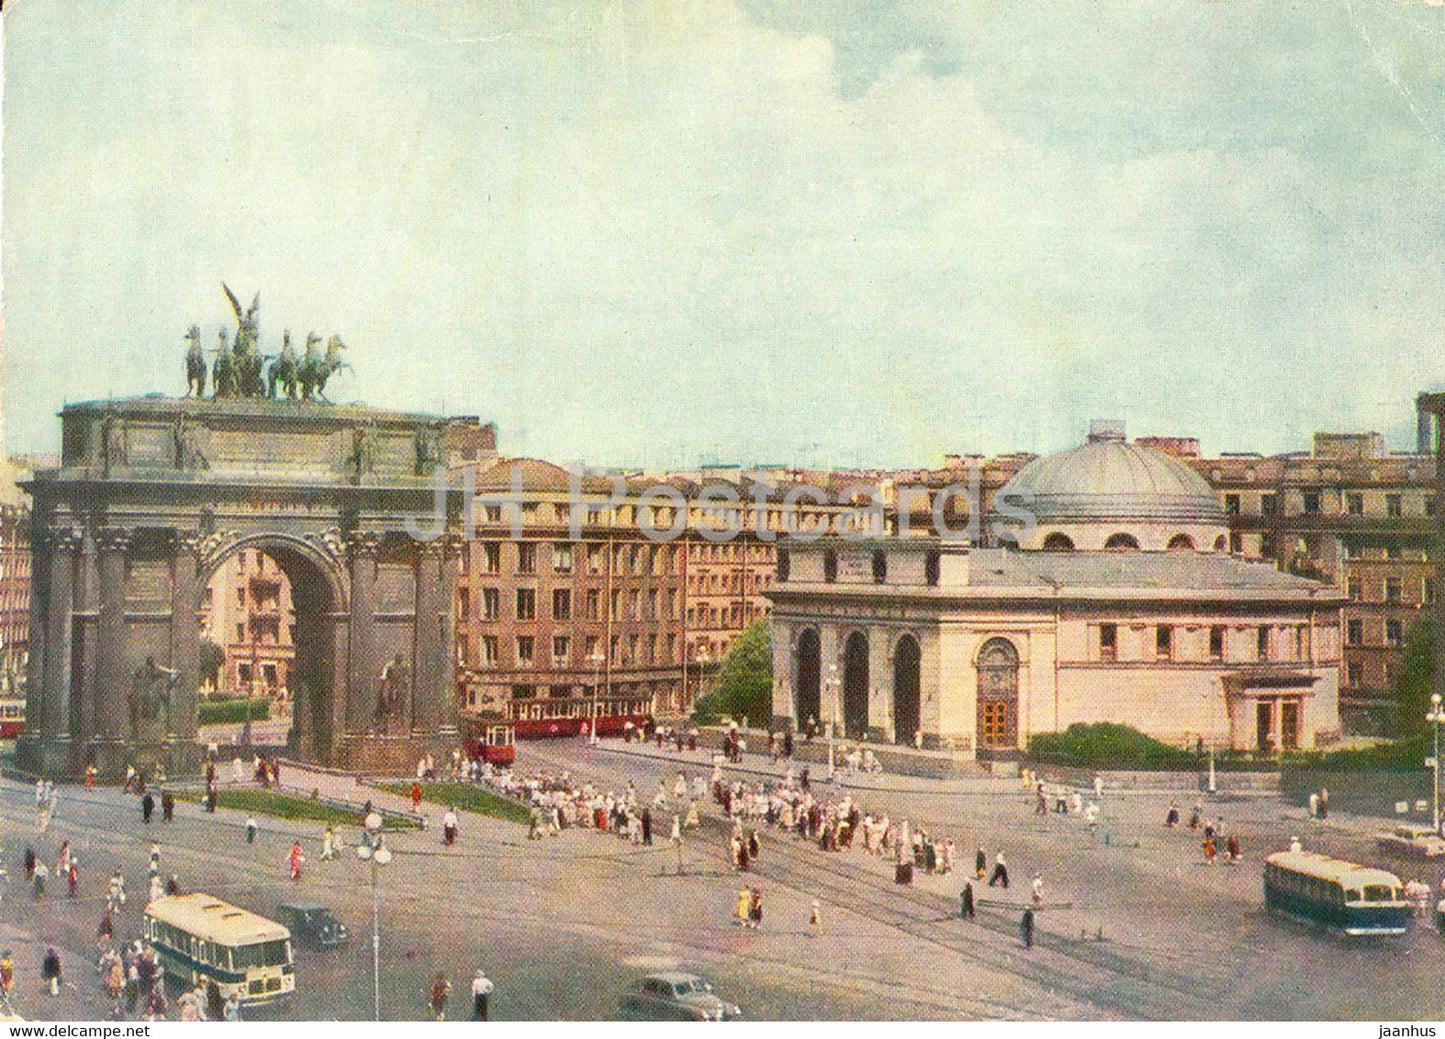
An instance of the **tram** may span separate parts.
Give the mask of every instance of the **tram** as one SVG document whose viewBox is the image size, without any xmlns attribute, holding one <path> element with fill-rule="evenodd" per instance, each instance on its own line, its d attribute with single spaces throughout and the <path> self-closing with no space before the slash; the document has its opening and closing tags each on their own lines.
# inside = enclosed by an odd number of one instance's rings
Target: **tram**
<svg viewBox="0 0 1445 1039">
<path fill-rule="evenodd" d="M 1309 921 L 1320 923 L 1349 935 L 1392 935 L 1405 933 L 1411 918 L 1411 905 L 1404 899 L 1402 880 L 1391 872 L 1362 866 L 1316 853 L 1286 851 L 1267 856 L 1264 874 L 1266 906 Z"/>
<path fill-rule="evenodd" d="M 621 735 L 630 727 L 640 730 L 651 722 L 653 715 L 653 697 L 649 694 L 616 694 L 602 697 L 570 696 L 512 700 L 507 706 L 508 719 L 518 739 L 574 736 L 593 733 L 600 737 Z"/>
<path fill-rule="evenodd" d="M 466 751 L 470 758 L 492 765 L 503 766 L 510 766 L 515 760 L 515 733 L 511 725 L 488 725 L 479 721 L 474 721 L 467 726 L 466 735 Z"/>
<path fill-rule="evenodd" d="M 26 703 L 24 697 L 0 697 L 0 739 L 16 739 L 23 731 L 25 727 L 25 711 Z"/>
</svg>

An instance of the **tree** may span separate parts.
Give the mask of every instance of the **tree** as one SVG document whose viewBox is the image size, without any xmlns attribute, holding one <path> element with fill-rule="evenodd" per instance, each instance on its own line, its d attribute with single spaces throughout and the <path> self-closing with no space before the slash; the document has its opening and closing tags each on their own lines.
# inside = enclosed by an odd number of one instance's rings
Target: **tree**
<svg viewBox="0 0 1445 1039">
<path fill-rule="evenodd" d="M 200 643 L 198 662 L 198 676 L 200 683 L 219 689 L 219 673 L 225 662 L 225 653 L 221 646 L 209 638 L 203 638 Z"/>
<path fill-rule="evenodd" d="M 1408 633 L 1392 691 L 1397 711 L 1401 735 L 1407 737 L 1421 734 L 1429 730 L 1425 715 L 1429 712 L 1434 673 L 1433 658 L 1433 633 L 1429 623 L 1418 623 Z"/>
<path fill-rule="evenodd" d="M 694 716 L 701 719 L 725 716 L 739 720 L 746 719 L 751 725 L 766 726 L 772 719 L 772 655 L 768 621 L 760 620 L 749 627 L 735 640 L 719 666 L 714 690 L 699 700 L 695 707 Z"/>
</svg>

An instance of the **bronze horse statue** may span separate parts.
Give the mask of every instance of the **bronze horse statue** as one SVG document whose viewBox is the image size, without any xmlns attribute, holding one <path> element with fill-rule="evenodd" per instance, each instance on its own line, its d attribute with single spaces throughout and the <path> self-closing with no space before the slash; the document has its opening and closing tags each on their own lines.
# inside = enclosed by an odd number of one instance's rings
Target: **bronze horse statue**
<svg viewBox="0 0 1445 1039">
<path fill-rule="evenodd" d="M 294 401 L 298 397 L 299 367 L 297 356 L 291 342 L 290 333 L 287 329 L 283 334 L 283 346 L 280 354 L 271 365 L 268 371 L 267 398 L 277 398 L 277 387 L 284 387 L 287 398 Z M 320 341 L 313 331 L 308 337 L 307 343 L 308 349 L 313 340 Z"/>
<path fill-rule="evenodd" d="M 341 353 L 346 347 L 338 335 L 333 334 L 327 342 L 324 358 L 317 347 L 320 337 L 308 336 L 305 356 L 301 365 L 299 378 L 303 400 L 312 400 L 314 392 L 316 398 L 329 403 L 324 393 L 326 383 L 331 374 L 343 367 L 350 369 L 350 365 L 341 359 Z"/>
<path fill-rule="evenodd" d="M 207 366 L 200 344 L 200 330 L 198 325 L 192 324 L 184 337 L 190 344 L 186 356 L 187 388 L 186 397 L 194 396 L 199 399 L 204 397 L 207 379 Z"/>
<path fill-rule="evenodd" d="M 237 396 L 237 384 L 234 358 L 228 343 L 226 330 L 222 328 L 219 332 L 217 349 L 218 353 L 212 372 L 213 399 L 227 398 Z"/>
</svg>

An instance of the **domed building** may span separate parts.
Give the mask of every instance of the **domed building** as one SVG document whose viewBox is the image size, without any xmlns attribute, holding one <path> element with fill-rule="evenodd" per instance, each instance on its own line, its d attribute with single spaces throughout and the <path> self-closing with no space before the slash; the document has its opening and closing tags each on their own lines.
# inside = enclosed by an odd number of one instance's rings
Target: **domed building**
<svg viewBox="0 0 1445 1039">
<path fill-rule="evenodd" d="M 1339 736 L 1340 593 L 1334 587 L 1230 555 L 1224 515 L 1205 481 L 1177 460 L 1144 445 L 1128 443 L 1117 423 L 1095 423 L 1086 444 L 1027 463 L 995 496 L 985 524 L 991 548 L 935 536 L 870 540 L 833 539 L 778 548 L 779 578 L 770 591 L 774 662 L 774 713 L 778 722 L 803 727 L 812 719 L 856 738 L 913 743 L 993 756 L 1020 752 L 1035 733 L 1060 731 L 1077 722 L 1120 722 L 1176 745 L 1272 751 L 1327 744 Z"/>
<path fill-rule="evenodd" d="M 1095 422 L 1084 445 L 1028 462 L 998 493 L 994 502 L 1005 502 L 1032 517 L 1033 523 L 1025 526 L 996 511 L 992 515 L 1017 535 L 1012 539 L 1020 549 L 1065 550 L 1138 549 L 1147 551 L 1185 550 L 1225 552 L 1229 543 L 1226 518 L 1211 487 L 1187 464 L 1154 448 L 1126 442 L 1122 425 L 1112 422 Z"/>
</svg>

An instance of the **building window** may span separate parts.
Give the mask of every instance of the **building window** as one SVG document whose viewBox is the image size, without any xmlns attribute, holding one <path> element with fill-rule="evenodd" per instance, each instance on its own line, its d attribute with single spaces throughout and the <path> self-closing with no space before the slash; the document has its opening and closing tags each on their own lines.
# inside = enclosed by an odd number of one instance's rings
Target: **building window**
<svg viewBox="0 0 1445 1039">
<path fill-rule="evenodd" d="M 1385 547 L 1384 556 L 1386 560 L 1397 560 L 1401 559 L 1403 554 L 1399 545 L 1394 544 L 1390 544 Z"/>
<path fill-rule="evenodd" d="M 931 587 L 939 585 L 941 554 L 935 550 L 927 552 L 925 560 L 925 582 Z"/>
<path fill-rule="evenodd" d="M 1422 603 L 1426 605 L 1433 605 L 1435 601 L 1434 584 L 1433 580 L 1427 578 L 1422 580 Z"/>
<path fill-rule="evenodd" d="M 875 549 L 872 554 L 872 573 L 874 584 L 880 584 L 885 582 L 887 574 L 887 558 L 885 552 L 879 549 Z"/>
<path fill-rule="evenodd" d="M 1352 577 L 1347 580 L 1347 593 L 1349 598 L 1353 601 L 1361 601 L 1362 595 L 1362 583 L 1360 579 Z"/>
<path fill-rule="evenodd" d="M 1352 646 L 1360 646 L 1363 642 L 1363 626 L 1361 618 L 1349 618 L 1346 623 L 1346 644 Z"/>
<path fill-rule="evenodd" d="M 1358 557 L 1358 548 L 1352 541 L 1346 540 L 1341 543 L 1344 559 L 1353 559 Z"/>
<path fill-rule="evenodd" d="M 1238 515 L 1241 510 L 1241 500 L 1239 494 L 1226 494 L 1224 501 L 1225 511 L 1227 515 Z"/>
<path fill-rule="evenodd" d="M 1364 512 L 1364 505 L 1363 494 L 1355 492 L 1346 494 L 1346 510 L 1349 515 L 1356 516 L 1361 516 Z"/>
<path fill-rule="evenodd" d="M 492 587 L 482 588 L 482 611 L 484 620 L 493 621 L 498 619 L 500 615 L 500 594 L 499 589 Z"/>
<path fill-rule="evenodd" d="M 1387 645 L 1391 647 L 1398 647 L 1402 645 L 1403 641 L 1403 622 L 1397 619 L 1387 619 L 1385 625 L 1385 640 Z"/>
<path fill-rule="evenodd" d="M 789 579 L 790 567 L 790 553 L 785 549 L 780 549 L 777 556 L 776 565 L 777 580 L 781 582 L 785 582 Z"/>
<path fill-rule="evenodd" d="M 1399 494 L 1386 494 L 1386 513 L 1387 517 L 1398 518 L 1402 516 L 1402 496 Z"/>
<path fill-rule="evenodd" d="M 565 635 L 558 635 L 553 637 L 552 644 L 552 660 L 554 665 L 565 666 L 569 663 L 570 639 Z"/>
<path fill-rule="evenodd" d="M 535 687 L 527 684 L 517 684 L 512 686 L 511 693 L 513 699 L 529 699 L 533 697 L 535 693 Z"/>
<path fill-rule="evenodd" d="M 1156 630 L 1156 657 L 1160 659 L 1170 659 L 1172 655 L 1172 627 L 1167 625 L 1159 625 Z"/>
<path fill-rule="evenodd" d="M 1362 667 L 1360 663 L 1356 661 L 1347 662 L 1346 669 L 1346 683 L 1348 687 L 1357 688 L 1362 685 Z"/>
<path fill-rule="evenodd" d="M 482 546 L 482 557 L 484 573 L 497 574 L 501 572 L 501 545 L 496 542 L 485 542 Z"/>
<path fill-rule="evenodd" d="M 570 619 L 571 594 L 569 589 L 553 589 L 553 618 L 557 620 L 566 620 Z"/>
<path fill-rule="evenodd" d="M 1210 628 L 1209 637 L 1209 657 L 1214 660 L 1222 660 L 1224 656 L 1225 628 L 1217 625 Z"/>
<path fill-rule="evenodd" d="M 516 650 L 517 662 L 519 666 L 531 666 L 534 662 L 534 651 L 535 641 L 533 636 L 517 636 L 516 641 Z"/>
<path fill-rule="evenodd" d="M 1067 535 L 1056 531 L 1046 536 L 1042 547 L 1044 551 L 1057 552 L 1073 551 L 1075 547 L 1073 542 Z"/>
<path fill-rule="evenodd" d="M 588 619 L 595 620 L 600 619 L 600 589 L 593 588 L 586 591 L 586 615 Z"/>
<path fill-rule="evenodd" d="M 1311 490 L 1303 492 L 1303 510 L 1306 515 L 1317 515 L 1322 511 L 1321 506 L 1321 495 L 1319 491 L 1315 490 Z"/>
<path fill-rule="evenodd" d="M 591 665 L 600 667 L 602 660 L 600 645 L 600 638 L 595 635 L 589 635 L 585 637 L 584 645 L 585 655 L 585 662 Z"/>
<path fill-rule="evenodd" d="M 1257 628 L 1256 637 L 1256 655 L 1259 660 L 1269 660 L 1269 626 L 1261 626 Z"/>
<path fill-rule="evenodd" d="M 829 583 L 835 582 L 837 578 L 837 555 L 834 550 L 829 549 L 824 551 L 824 580 Z"/>
<path fill-rule="evenodd" d="M 1278 498 L 1277 494 L 1271 493 L 1261 495 L 1261 514 L 1267 517 L 1271 517 L 1277 514 L 1278 510 Z"/>
<path fill-rule="evenodd" d="M 1401 594 L 1402 590 L 1400 577 L 1386 577 L 1384 582 L 1385 598 L 1386 603 L 1398 604 L 1401 600 Z"/>
<path fill-rule="evenodd" d="M 496 664 L 498 659 L 498 638 L 493 635 L 483 635 L 480 640 L 481 664 L 492 666 Z"/>
<path fill-rule="evenodd" d="M 1243 554 L 1243 544 L 1242 535 L 1238 532 L 1232 532 L 1229 536 L 1229 552 L 1236 554 Z"/>
<path fill-rule="evenodd" d="M 1101 661 L 1112 662 L 1117 659 L 1117 627 L 1114 623 L 1099 625 L 1099 653 Z"/>
<path fill-rule="evenodd" d="M 523 621 L 535 619 L 535 589 L 516 589 L 516 620 Z"/>
<path fill-rule="evenodd" d="M 1264 534 L 1261 538 L 1261 554 L 1266 557 L 1273 558 L 1277 555 L 1277 545 L 1275 536 L 1272 534 Z"/>
<path fill-rule="evenodd" d="M 572 547 L 570 543 L 564 542 L 559 542 L 553 544 L 553 567 L 555 572 L 562 573 L 571 573 L 573 566 Z"/>
<path fill-rule="evenodd" d="M 458 610 L 459 618 L 463 620 L 468 620 L 470 613 L 470 599 L 469 590 L 465 588 L 458 589 Z"/>
<path fill-rule="evenodd" d="M 589 546 L 588 555 L 588 569 L 590 573 L 597 574 L 602 572 L 604 563 L 603 558 L 603 550 L 601 546 L 597 545 Z M 592 513 L 594 517 L 598 513 Z"/>
<path fill-rule="evenodd" d="M 517 572 L 527 574 L 534 573 L 536 568 L 536 545 L 532 543 L 518 543 L 517 548 Z"/>
<path fill-rule="evenodd" d="M 1105 543 L 1104 548 L 1111 551 L 1134 550 L 1139 549 L 1139 544 L 1136 538 L 1127 533 L 1116 533 L 1109 536 Z"/>
</svg>

